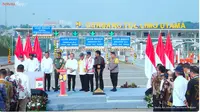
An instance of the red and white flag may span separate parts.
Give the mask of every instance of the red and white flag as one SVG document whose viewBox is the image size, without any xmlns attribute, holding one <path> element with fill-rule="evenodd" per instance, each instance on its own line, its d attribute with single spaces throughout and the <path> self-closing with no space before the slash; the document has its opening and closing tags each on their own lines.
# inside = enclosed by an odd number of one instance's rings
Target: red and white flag
<svg viewBox="0 0 200 112">
<path fill-rule="evenodd" d="M 29 54 L 32 53 L 32 48 L 30 38 L 29 34 L 26 39 L 26 42 L 24 50 L 24 54 L 26 59 L 30 58 L 29 57 Z"/>
<path fill-rule="evenodd" d="M 37 56 L 38 61 L 41 62 L 42 58 L 42 52 L 38 38 L 38 36 L 36 36 L 34 44 L 34 52 Z"/>
<path fill-rule="evenodd" d="M 148 35 L 146 46 L 145 57 L 145 74 L 148 79 L 147 86 L 147 88 L 150 88 L 151 86 L 151 80 L 152 74 L 156 72 L 155 63 L 155 56 L 154 47 L 152 43 L 152 41 L 149 33 Z"/>
<path fill-rule="evenodd" d="M 164 44 L 163 43 L 161 33 L 159 36 L 158 43 L 156 47 L 156 56 L 155 54 L 156 60 L 156 65 L 159 64 L 161 64 L 165 66 L 165 51 Z"/>
<path fill-rule="evenodd" d="M 171 40 L 170 39 L 170 33 L 168 33 L 166 43 L 165 52 L 166 56 L 165 54 L 166 60 L 166 69 L 171 69 L 169 70 L 174 71 L 174 52 Z"/>
<path fill-rule="evenodd" d="M 16 44 L 16 46 L 14 54 L 15 54 L 15 64 L 17 64 L 19 60 L 20 55 L 24 56 L 23 55 L 23 45 L 22 44 L 20 35 L 19 34 Z"/>
</svg>

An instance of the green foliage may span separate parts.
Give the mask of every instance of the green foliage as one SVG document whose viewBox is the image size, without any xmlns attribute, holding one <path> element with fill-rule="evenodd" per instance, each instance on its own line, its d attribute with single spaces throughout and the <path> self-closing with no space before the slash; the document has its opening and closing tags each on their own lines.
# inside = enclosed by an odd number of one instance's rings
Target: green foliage
<svg viewBox="0 0 200 112">
<path fill-rule="evenodd" d="M 7 56 L 8 55 L 8 51 L 9 47 L 11 50 L 13 47 L 13 52 L 14 52 L 16 41 L 15 43 L 15 39 L 13 39 L 13 45 L 12 42 L 12 37 L 4 36 L 0 36 L 0 49 L 1 53 L 0 51 L 0 56 Z"/>
<path fill-rule="evenodd" d="M 147 107 L 149 108 L 153 107 L 153 96 L 151 94 L 147 96 L 146 95 L 144 99 L 147 103 Z"/>
<path fill-rule="evenodd" d="M 125 83 L 125 84 L 120 87 L 123 88 L 138 88 L 140 86 L 138 86 L 134 83 L 133 83 L 129 85 L 128 86 L 128 82 Z"/>
</svg>

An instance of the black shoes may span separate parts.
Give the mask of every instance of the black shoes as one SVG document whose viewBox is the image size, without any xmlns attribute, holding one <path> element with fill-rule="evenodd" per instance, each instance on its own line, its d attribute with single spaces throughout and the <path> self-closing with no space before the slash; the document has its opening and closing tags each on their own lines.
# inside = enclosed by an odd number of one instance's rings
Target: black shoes
<svg viewBox="0 0 200 112">
<path fill-rule="evenodd" d="M 81 91 L 85 91 L 82 89 L 78 90 Z"/>
<path fill-rule="evenodd" d="M 111 91 L 116 92 L 117 90 L 118 89 L 115 88 L 111 89 Z"/>
</svg>

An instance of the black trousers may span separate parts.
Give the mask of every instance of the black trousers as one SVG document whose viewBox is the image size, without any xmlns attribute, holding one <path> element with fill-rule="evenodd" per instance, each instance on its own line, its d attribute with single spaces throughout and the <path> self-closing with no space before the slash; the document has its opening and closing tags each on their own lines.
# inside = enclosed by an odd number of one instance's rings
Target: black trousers
<svg viewBox="0 0 200 112">
<path fill-rule="evenodd" d="M 76 75 L 72 75 L 68 74 L 68 91 L 70 91 L 71 89 L 71 79 L 72 81 L 72 90 L 76 90 L 75 89 L 76 77 Z"/>
<path fill-rule="evenodd" d="M 45 83 L 48 83 L 47 90 L 50 90 L 51 80 L 51 74 L 50 73 L 48 74 L 45 73 L 44 76 L 45 74 L 44 85 L 44 89 L 46 92 L 46 86 L 47 84 Z"/>
<path fill-rule="evenodd" d="M 81 85 L 82 89 L 85 91 L 89 91 L 89 84 L 88 79 L 88 75 L 80 75 Z"/>
<path fill-rule="evenodd" d="M 55 90 L 58 90 L 58 82 L 60 73 L 55 70 L 54 69 L 55 77 Z"/>
<path fill-rule="evenodd" d="M 111 81 L 114 89 L 115 88 L 117 87 L 118 79 L 118 72 L 116 73 L 110 73 Z"/>
<path fill-rule="evenodd" d="M 96 68 L 95 71 L 95 77 L 96 85 L 96 89 L 97 89 L 99 85 L 98 84 L 100 79 L 100 89 L 102 89 L 103 91 L 104 87 L 103 76 L 103 69 L 101 69 L 99 75 Z M 99 79 L 98 80 L 98 78 L 99 78 Z"/>
<path fill-rule="evenodd" d="M 88 90 L 90 90 L 92 93 L 94 90 L 94 84 L 93 79 L 94 75 L 92 74 L 86 74 L 88 78 Z M 91 89 L 89 89 L 89 88 L 90 88 Z"/>
</svg>

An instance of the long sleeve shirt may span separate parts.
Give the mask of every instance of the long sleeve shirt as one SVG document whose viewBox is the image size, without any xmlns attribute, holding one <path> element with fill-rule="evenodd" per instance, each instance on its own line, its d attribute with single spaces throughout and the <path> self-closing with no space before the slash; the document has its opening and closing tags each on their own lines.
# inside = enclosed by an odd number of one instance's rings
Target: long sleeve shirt
<svg viewBox="0 0 200 112">
<path fill-rule="evenodd" d="M 182 76 L 178 76 L 175 80 L 174 82 L 173 97 L 173 106 L 186 106 L 184 103 L 184 102 L 186 99 L 185 95 L 186 93 L 188 81 Z"/>
<path fill-rule="evenodd" d="M 32 59 L 28 59 L 27 62 L 27 72 L 35 72 L 36 68 L 38 71 L 39 67 L 39 64 L 37 60 L 36 59 L 30 60 Z"/>
<path fill-rule="evenodd" d="M 41 62 L 41 71 L 45 73 L 52 73 L 53 71 L 53 60 L 50 58 L 48 58 L 44 57 Z"/>
<path fill-rule="evenodd" d="M 195 76 L 195 77 L 191 79 L 188 83 L 187 91 L 186 96 L 187 101 L 189 106 L 192 107 L 197 107 L 195 108 L 199 109 L 199 76 Z"/>
<path fill-rule="evenodd" d="M 22 64 L 24 67 L 24 71 L 27 72 L 27 61 L 23 60 L 25 61 L 17 61 L 15 64 L 15 72 L 17 72 L 17 69 L 18 65 Z"/>
<path fill-rule="evenodd" d="M 93 69 L 94 63 L 94 59 L 92 57 L 88 57 L 90 58 L 86 59 L 86 70 L 88 70 L 87 74 L 94 74 L 94 67 Z"/>
<path fill-rule="evenodd" d="M 6 88 L 5 84 L 0 82 L 0 110 L 5 110 L 6 108 L 6 101 L 7 97 Z M 5 80 L 1 79 L 0 80 L 1 81 L 3 82 Z"/>
<path fill-rule="evenodd" d="M 97 65 L 101 65 L 101 69 L 104 69 L 105 67 L 105 61 L 103 57 L 99 56 L 97 57 L 95 57 L 94 62 L 94 68 L 97 68 Z"/>
<path fill-rule="evenodd" d="M 85 75 L 86 73 L 86 63 L 84 58 L 83 60 L 79 60 L 78 63 L 78 74 L 81 75 Z"/>
<path fill-rule="evenodd" d="M 76 75 L 77 67 L 78 69 L 78 64 L 76 59 L 70 60 L 72 59 L 68 59 L 66 65 L 65 66 L 67 69 L 67 74 L 74 75 Z M 72 69 L 72 73 L 70 69 L 70 67 Z"/>
<path fill-rule="evenodd" d="M 109 69 L 111 73 L 118 73 L 119 71 L 119 67 L 118 66 L 119 62 L 118 58 L 114 58 L 116 59 L 111 59 L 108 65 L 108 69 Z"/>
<path fill-rule="evenodd" d="M 17 73 L 13 75 L 9 78 L 11 78 L 11 80 L 15 80 L 17 84 L 17 90 L 19 93 L 19 99 L 24 99 L 28 97 L 31 97 L 31 94 L 30 83 L 29 79 L 27 75 L 21 72 L 17 72 Z"/>
</svg>

